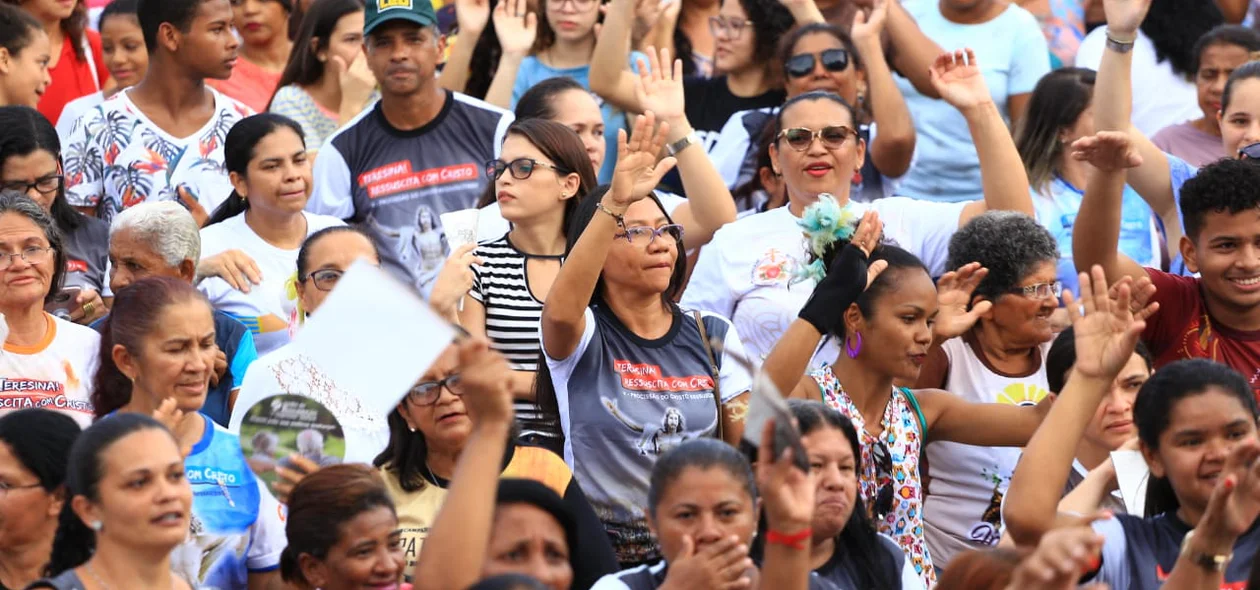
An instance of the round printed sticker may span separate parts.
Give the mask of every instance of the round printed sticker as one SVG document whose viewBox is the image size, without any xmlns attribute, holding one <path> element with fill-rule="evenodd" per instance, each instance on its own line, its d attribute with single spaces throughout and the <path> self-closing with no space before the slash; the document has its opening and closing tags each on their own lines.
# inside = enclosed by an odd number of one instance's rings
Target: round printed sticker
<svg viewBox="0 0 1260 590">
<path fill-rule="evenodd" d="M 280 467 L 301 473 L 305 471 L 292 457 L 299 456 L 320 467 L 324 467 L 341 463 L 345 455 L 345 441 L 342 427 L 330 410 L 312 398 L 296 395 L 281 394 L 264 398 L 249 408 L 242 420 L 240 431 L 240 441 L 249 466 L 273 490 L 277 477 L 276 468 Z"/>
</svg>

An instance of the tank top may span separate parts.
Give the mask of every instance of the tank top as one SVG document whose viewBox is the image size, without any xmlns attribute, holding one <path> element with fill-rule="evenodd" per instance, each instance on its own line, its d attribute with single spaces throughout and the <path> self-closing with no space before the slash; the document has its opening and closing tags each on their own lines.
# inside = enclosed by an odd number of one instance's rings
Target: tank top
<svg viewBox="0 0 1260 590">
<path fill-rule="evenodd" d="M 828 365 L 809 373 L 819 386 L 823 402 L 850 419 L 858 433 L 861 445 L 861 472 L 859 476 L 859 490 L 869 516 L 879 532 L 892 538 L 906 554 L 926 588 L 934 587 L 936 575 L 924 534 L 923 513 L 923 490 L 919 467 L 922 445 L 922 432 L 917 412 L 905 393 L 895 388 L 880 420 L 881 434 L 877 437 L 866 431 L 865 420 Z M 871 448 L 880 440 L 885 444 L 891 455 L 893 467 L 891 477 L 881 480 Z M 880 486 L 893 485 L 893 506 L 885 518 L 876 520 L 874 512 Z"/>
</svg>

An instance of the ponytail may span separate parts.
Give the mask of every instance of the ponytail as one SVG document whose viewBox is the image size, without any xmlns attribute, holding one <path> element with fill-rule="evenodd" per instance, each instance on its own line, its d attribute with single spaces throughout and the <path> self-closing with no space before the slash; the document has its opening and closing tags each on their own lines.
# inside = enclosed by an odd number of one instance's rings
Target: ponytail
<svg viewBox="0 0 1260 590">
<path fill-rule="evenodd" d="M 90 398 L 94 411 L 94 418 L 98 419 L 130 403 L 132 381 L 120 372 L 112 357 L 112 351 L 116 343 L 113 325 L 116 314 L 111 313 L 103 322 L 98 357 L 97 369 L 94 377 L 93 388 Z"/>
<path fill-rule="evenodd" d="M 214 210 L 205 224 L 203 228 L 219 223 L 243 213 L 249 209 L 249 204 L 248 200 L 240 196 L 238 192 L 233 190 L 229 197 Z"/>
</svg>

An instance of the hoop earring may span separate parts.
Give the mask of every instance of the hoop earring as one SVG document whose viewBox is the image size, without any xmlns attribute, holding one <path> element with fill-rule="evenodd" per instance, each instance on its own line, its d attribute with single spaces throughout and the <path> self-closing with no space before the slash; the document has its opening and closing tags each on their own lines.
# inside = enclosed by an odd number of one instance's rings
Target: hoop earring
<svg viewBox="0 0 1260 590">
<path fill-rule="evenodd" d="M 854 332 L 856 343 L 851 345 L 850 338 L 846 337 L 844 343 L 845 351 L 849 358 L 854 359 L 858 356 L 861 350 L 863 341 L 860 332 Z"/>
</svg>

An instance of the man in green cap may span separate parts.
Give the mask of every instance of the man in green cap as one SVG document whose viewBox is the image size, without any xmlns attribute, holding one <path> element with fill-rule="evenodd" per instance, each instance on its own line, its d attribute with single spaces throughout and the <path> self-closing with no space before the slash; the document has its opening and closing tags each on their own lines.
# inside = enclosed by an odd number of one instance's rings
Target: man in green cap
<svg viewBox="0 0 1260 590">
<path fill-rule="evenodd" d="M 436 72 L 445 44 L 436 27 L 437 17 L 429 0 L 367 0 L 364 32 L 367 63 L 379 83 L 381 99 L 330 138 L 319 151 L 314 167 L 314 190 L 307 211 L 337 216 L 362 226 L 383 246 L 383 265 L 427 295 L 449 251 L 439 219 L 442 213 L 473 208 L 488 182 L 483 172 L 486 162 L 497 157 L 504 133 L 513 119 L 511 113 L 473 98 L 443 89 L 437 83 Z"/>
</svg>

